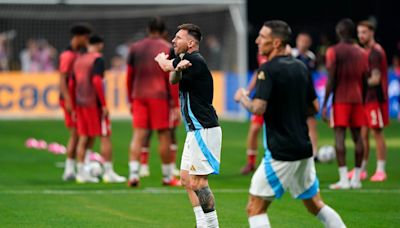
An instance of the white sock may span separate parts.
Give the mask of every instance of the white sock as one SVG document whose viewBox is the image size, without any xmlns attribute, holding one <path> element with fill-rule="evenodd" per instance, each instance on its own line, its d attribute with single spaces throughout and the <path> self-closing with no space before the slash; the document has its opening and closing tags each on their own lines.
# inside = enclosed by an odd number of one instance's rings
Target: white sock
<svg viewBox="0 0 400 228">
<path fill-rule="evenodd" d="M 177 151 L 178 147 L 176 144 L 171 144 L 170 146 L 170 150 L 172 150 Z"/>
<path fill-rule="evenodd" d="M 162 172 L 163 178 L 165 181 L 169 181 L 172 177 L 172 170 L 174 169 L 171 169 L 171 165 L 169 164 L 162 164 Z"/>
<path fill-rule="evenodd" d="M 90 155 L 92 152 L 92 150 L 91 149 L 87 149 L 85 152 L 84 164 L 85 162 L 86 164 L 90 162 Z"/>
<path fill-rule="evenodd" d="M 172 172 L 176 169 L 174 168 L 177 168 L 175 163 L 173 162 L 169 164 L 170 168 Z"/>
<path fill-rule="evenodd" d="M 65 162 L 65 171 L 68 172 L 74 172 L 75 168 L 74 169 L 75 165 L 75 160 L 73 159 L 67 158 Z"/>
<path fill-rule="evenodd" d="M 347 166 L 341 166 L 343 167 L 339 167 L 340 182 L 347 182 L 348 180 L 347 175 L 348 171 Z"/>
<path fill-rule="evenodd" d="M 360 180 L 361 168 L 359 168 L 355 167 L 354 169 L 354 173 L 352 177 L 351 182 L 360 182 Z"/>
<path fill-rule="evenodd" d="M 251 228 L 268 228 L 272 227 L 270 225 L 269 219 L 267 214 L 265 213 L 266 214 L 261 214 L 249 217 L 248 219 L 250 227 Z"/>
<path fill-rule="evenodd" d="M 111 162 L 105 162 L 103 165 L 104 170 L 104 174 L 108 173 L 113 171 L 113 166 Z"/>
<path fill-rule="evenodd" d="M 383 172 L 385 172 L 385 165 L 386 161 L 384 160 L 378 160 L 377 163 L 377 167 L 376 171 Z"/>
<path fill-rule="evenodd" d="M 316 217 L 324 224 L 326 228 L 345 228 L 346 226 L 337 212 L 327 205 L 325 205 L 319 212 Z"/>
<path fill-rule="evenodd" d="M 363 160 L 361 165 L 361 169 L 362 171 L 366 171 L 366 167 L 368 162 L 368 160 Z"/>
<path fill-rule="evenodd" d="M 205 217 L 207 222 L 207 227 L 210 228 L 218 228 L 219 226 L 217 214 L 215 210 L 214 211 L 207 213 L 205 213 Z"/>
<path fill-rule="evenodd" d="M 194 214 L 195 214 L 196 222 L 196 227 L 199 228 L 207 228 L 207 223 L 205 215 L 201 207 L 202 206 L 197 206 L 193 208 Z"/>
<path fill-rule="evenodd" d="M 247 155 L 257 155 L 257 150 L 249 149 L 247 149 Z"/>
<path fill-rule="evenodd" d="M 82 174 L 81 175 L 85 172 L 85 164 L 82 162 L 78 162 L 77 164 L 77 168 L 78 174 Z"/>
<path fill-rule="evenodd" d="M 139 161 L 134 160 L 129 162 L 129 179 L 134 179 L 132 178 L 139 179 L 139 174 L 138 176 L 139 168 L 140 164 Z"/>
</svg>

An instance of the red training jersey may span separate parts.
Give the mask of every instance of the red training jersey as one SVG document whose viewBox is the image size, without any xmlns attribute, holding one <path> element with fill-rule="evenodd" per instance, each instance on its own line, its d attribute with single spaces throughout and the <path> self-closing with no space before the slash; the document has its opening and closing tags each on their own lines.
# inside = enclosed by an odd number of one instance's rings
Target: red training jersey
<svg viewBox="0 0 400 228">
<path fill-rule="evenodd" d="M 363 83 L 368 71 L 368 62 L 366 53 L 358 46 L 351 43 L 341 42 L 328 48 L 326 55 L 326 66 L 330 72 L 334 72 L 333 78 L 334 83 L 333 90 L 333 103 L 342 103 L 363 104 Z"/>
<path fill-rule="evenodd" d="M 169 53 L 171 45 L 166 41 L 160 38 L 145 38 L 131 45 L 128 61 L 128 68 L 127 83 L 129 99 L 131 100 L 139 98 L 168 99 L 170 98 L 169 89 L 169 73 L 162 70 L 154 59 L 159 52 Z"/>
<path fill-rule="evenodd" d="M 100 102 L 97 96 L 96 88 L 92 80 L 94 76 L 99 76 L 103 77 L 104 73 L 104 61 L 101 54 L 95 52 L 91 52 L 78 56 L 75 61 L 73 69 L 74 69 L 74 82 L 75 100 L 77 106 L 87 106 L 85 107 L 94 106 L 100 106 Z"/>
<path fill-rule="evenodd" d="M 375 43 L 372 48 L 367 50 L 368 56 L 369 68 L 371 72 L 374 69 L 378 69 L 381 74 L 381 80 L 380 84 L 372 87 L 369 87 L 366 94 L 366 103 L 373 102 L 378 102 L 382 103 L 388 100 L 388 70 L 387 59 L 386 54 L 383 48 L 377 43 Z"/>
<path fill-rule="evenodd" d="M 72 76 L 73 72 L 73 65 L 75 60 L 77 56 L 77 52 L 73 51 L 71 47 L 69 47 L 59 55 L 59 72 L 62 74 L 66 74 L 67 76 L 66 81 L 68 87 L 68 83 Z M 60 100 L 62 100 L 64 99 L 60 91 Z"/>
</svg>

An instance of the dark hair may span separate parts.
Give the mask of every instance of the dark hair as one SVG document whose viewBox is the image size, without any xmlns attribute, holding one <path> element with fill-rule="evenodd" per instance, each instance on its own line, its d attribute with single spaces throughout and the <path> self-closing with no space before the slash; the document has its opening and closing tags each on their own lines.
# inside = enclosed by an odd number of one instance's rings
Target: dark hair
<svg viewBox="0 0 400 228">
<path fill-rule="evenodd" d="M 290 42 L 291 34 L 292 36 L 292 31 L 290 27 L 285 21 L 279 20 L 271 20 L 265 22 L 264 25 L 265 26 L 271 29 L 271 32 L 272 36 L 279 37 L 282 41 L 282 46 L 284 47 Z"/>
<path fill-rule="evenodd" d="M 305 36 L 309 36 L 307 37 L 312 38 L 310 33 L 309 33 L 305 31 L 302 31 L 298 33 L 297 36 L 304 35 Z"/>
<path fill-rule="evenodd" d="M 355 27 L 355 26 L 352 20 L 348 18 L 346 18 L 339 21 L 336 26 L 336 32 L 339 38 L 342 39 L 351 39 L 354 37 Z"/>
<path fill-rule="evenodd" d="M 201 35 L 200 27 L 194 24 L 187 23 L 185 24 L 180 25 L 176 28 L 179 30 L 184 30 L 188 31 L 188 35 L 189 34 L 195 38 L 196 40 L 200 42 L 202 38 L 202 33 Z"/>
<path fill-rule="evenodd" d="M 161 18 L 157 17 L 153 17 L 155 18 L 150 19 L 148 23 L 148 29 L 150 33 L 157 32 L 161 34 L 162 33 L 166 31 L 166 26 L 164 22 Z"/>
<path fill-rule="evenodd" d="M 95 44 L 104 43 L 104 42 L 103 38 L 98 35 L 92 35 L 89 39 L 89 44 L 93 44 L 91 45 Z"/>
<path fill-rule="evenodd" d="M 86 24 L 75 24 L 77 25 L 73 25 L 70 30 L 71 35 L 87 35 L 91 34 L 92 30 L 90 25 Z"/>
<path fill-rule="evenodd" d="M 364 21 L 360 21 L 358 24 L 358 26 L 364 26 L 368 28 L 369 30 L 374 31 L 375 31 L 376 27 L 375 29 L 375 26 L 371 21 L 367 20 L 362 20 Z"/>
</svg>

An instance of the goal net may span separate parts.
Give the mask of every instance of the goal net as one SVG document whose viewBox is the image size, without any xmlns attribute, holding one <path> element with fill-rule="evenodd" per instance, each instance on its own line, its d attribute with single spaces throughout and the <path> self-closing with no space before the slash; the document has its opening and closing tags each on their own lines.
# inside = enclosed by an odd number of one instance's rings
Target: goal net
<svg viewBox="0 0 400 228">
<path fill-rule="evenodd" d="M 0 0 L 0 46 L 0 52 L 3 48 L 6 56 L 6 64 L 1 68 L 0 85 L 6 83 L 11 71 L 19 71 L 26 75 L 41 75 L 56 74 L 58 63 L 58 54 L 69 45 L 69 29 L 72 24 L 83 22 L 89 23 L 96 33 L 104 37 L 105 45 L 104 53 L 108 74 L 120 75 L 120 77 L 107 76 L 107 100 L 112 103 L 111 111 L 117 116 L 127 116 L 125 100 L 123 96 L 124 86 L 123 80 L 125 63 L 129 45 L 133 42 L 146 36 L 146 28 L 149 18 L 157 16 L 162 18 L 166 23 L 168 30 L 168 40 L 172 39 L 178 25 L 184 23 L 195 23 L 201 28 L 203 35 L 200 50 L 213 73 L 215 85 L 215 105 L 220 117 L 244 117 L 244 112 L 233 101 L 232 96 L 237 87 L 245 84 L 247 73 L 247 29 L 246 4 L 245 0 L 208 0 L 198 1 L 188 0 L 184 1 L 170 0 L 118 0 L 112 1 L 96 0 L 86 1 L 64 0 L 27 0 L 23 1 L 15 0 L 4 1 Z M 31 50 L 41 50 L 46 59 L 36 64 L 27 57 Z M 38 85 L 38 100 L 27 101 L 26 103 L 37 103 L 38 107 L 46 101 L 41 100 L 43 93 Z M 11 95 L 8 91 L 3 91 L 4 95 L 13 96 L 23 96 L 16 94 Z M 49 79 L 49 83 L 55 83 L 53 79 Z M 42 98 L 50 101 L 55 98 Z M 43 104 L 42 110 L 48 108 Z"/>
</svg>

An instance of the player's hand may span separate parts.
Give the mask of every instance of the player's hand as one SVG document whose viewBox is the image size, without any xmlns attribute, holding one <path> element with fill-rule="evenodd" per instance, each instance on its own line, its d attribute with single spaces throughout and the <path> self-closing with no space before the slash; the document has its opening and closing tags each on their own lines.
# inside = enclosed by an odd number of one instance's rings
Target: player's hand
<svg viewBox="0 0 400 228">
<path fill-rule="evenodd" d="M 235 101 L 238 102 L 239 102 L 243 95 L 244 96 L 248 96 L 248 91 L 243 88 L 239 88 L 236 92 L 234 98 Z"/>
<path fill-rule="evenodd" d="M 163 52 L 159 53 L 154 59 L 155 61 L 159 63 L 168 59 L 169 55 Z"/>
<path fill-rule="evenodd" d="M 72 111 L 71 114 L 71 118 L 75 123 L 77 120 L 77 116 L 75 111 Z"/>
<path fill-rule="evenodd" d="M 104 117 L 108 117 L 109 113 L 109 109 L 108 111 L 107 107 L 102 107 L 102 116 Z"/>
<path fill-rule="evenodd" d="M 325 106 L 323 106 L 321 116 L 322 114 L 322 117 L 323 121 L 328 122 L 329 120 L 327 114 L 327 107 Z"/>
<path fill-rule="evenodd" d="M 172 121 L 180 121 L 181 116 L 180 115 L 180 108 L 174 107 L 176 108 L 172 108 L 170 112 L 170 116 Z"/>
<path fill-rule="evenodd" d="M 186 69 L 191 66 L 192 66 L 191 62 L 185 59 L 180 61 L 175 69 L 175 71 L 182 71 Z"/>
<path fill-rule="evenodd" d="M 68 99 L 66 99 L 65 102 L 65 108 L 67 112 L 67 113 L 72 114 L 73 110 L 72 104 L 70 100 Z"/>
</svg>

